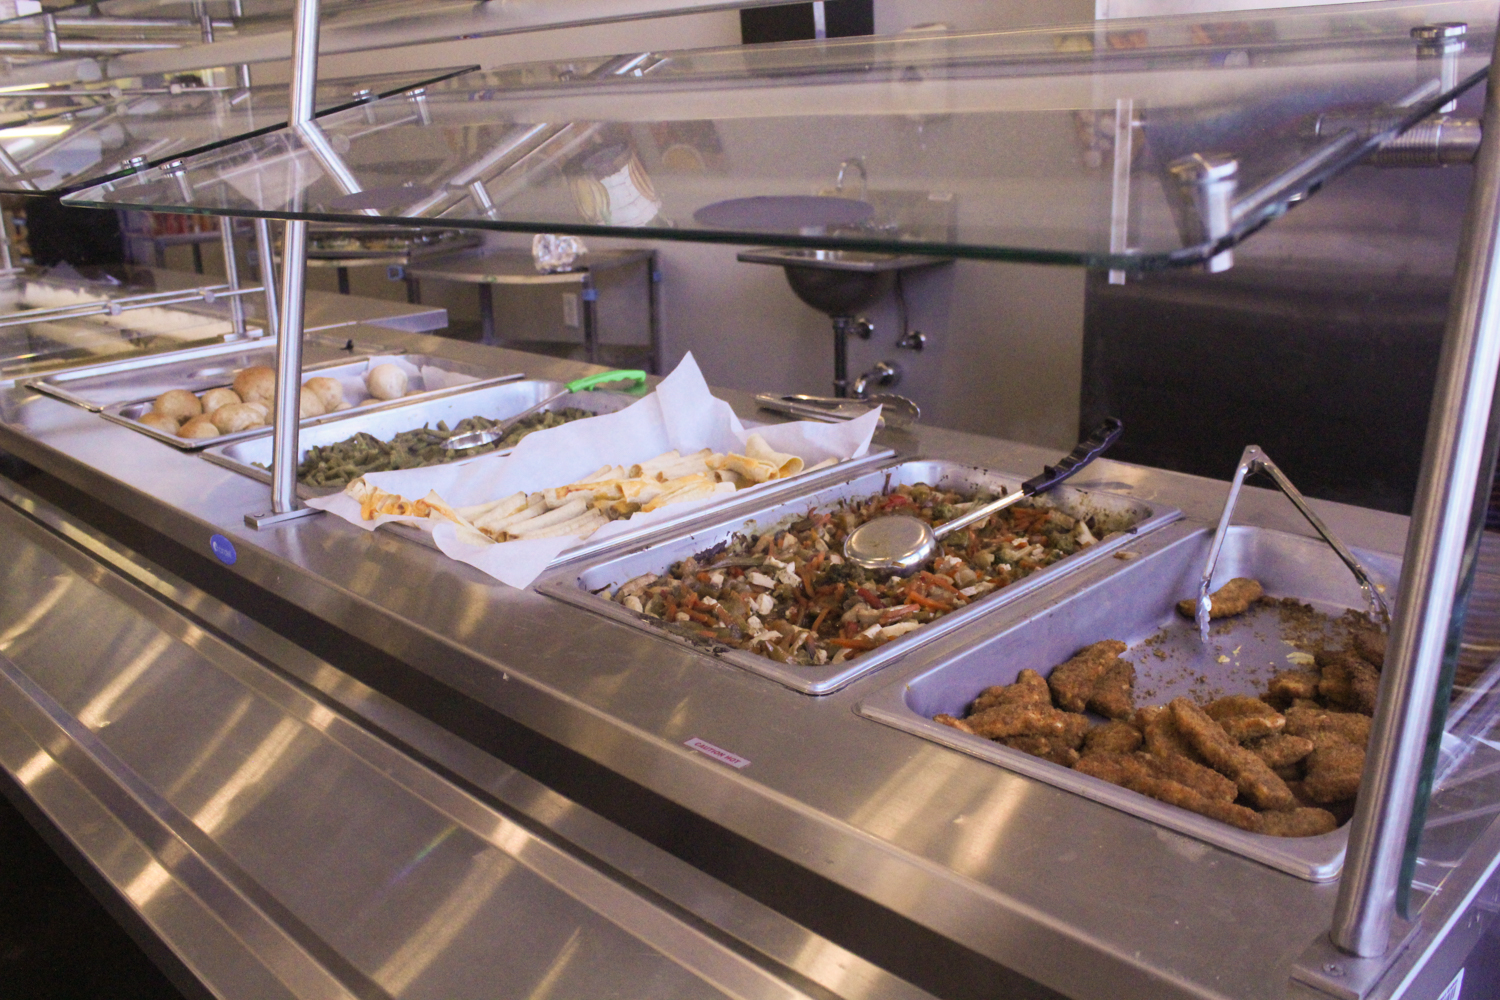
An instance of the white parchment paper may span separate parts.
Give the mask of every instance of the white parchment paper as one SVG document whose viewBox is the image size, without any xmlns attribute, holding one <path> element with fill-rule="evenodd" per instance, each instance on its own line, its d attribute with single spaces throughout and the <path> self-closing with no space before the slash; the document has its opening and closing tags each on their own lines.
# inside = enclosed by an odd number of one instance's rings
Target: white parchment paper
<svg viewBox="0 0 1500 1000">
<path fill-rule="evenodd" d="M 766 426 L 747 431 L 728 404 L 712 395 L 691 353 L 652 393 L 624 410 L 529 434 L 509 456 L 485 455 L 466 462 L 366 475 L 367 482 L 415 501 L 434 491 L 455 508 L 571 483 L 607 465 L 640 463 L 675 448 L 685 455 L 707 447 L 717 452 L 742 452 L 749 433 L 759 433 L 774 450 L 799 455 L 809 467 L 827 459 L 846 460 L 866 456 L 879 419 L 879 408 L 853 421 L 833 424 L 807 421 Z M 486 545 L 469 545 L 459 537 L 456 526 L 447 520 L 383 516 L 365 522 L 356 501 L 344 493 L 308 501 L 308 505 L 330 512 L 368 531 L 390 521 L 405 521 L 432 532 L 434 542 L 445 555 L 475 567 L 508 585 L 523 589 L 566 550 L 583 543 L 575 538 L 547 538 Z M 715 501 L 707 500 L 675 505 L 606 525 L 586 541 L 601 540 Z"/>
</svg>

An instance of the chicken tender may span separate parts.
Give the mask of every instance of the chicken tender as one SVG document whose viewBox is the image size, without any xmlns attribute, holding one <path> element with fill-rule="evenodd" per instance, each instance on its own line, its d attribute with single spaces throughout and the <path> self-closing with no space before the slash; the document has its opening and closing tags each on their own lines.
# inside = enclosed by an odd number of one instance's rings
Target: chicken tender
<svg viewBox="0 0 1500 1000">
<path fill-rule="evenodd" d="M 1173 755 L 1164 757 L 1152 757 L 1153 765 L 1158 776 L 1186 786 L 1205 798 L 1213 801 L 1234 802 L 1238 794 L 1237 784 L 1212 769 L 1180 755 Z"/>
<path fill-rule="evenodd" d="M 1085 737 L 1083 755 L 1098 753 L 1117 753 L 1128 754 L 1134 752 L 1142 745 L 1143 737 L 1140 731 L 1128 723 L 1120 721 L 1110 721 L 1089 730 Z"/>
<path fill-rule="evenodd" d="M 1072 730 L 1076 724 L 1070 721 L 1067 714 L 1054 708 L 1031 704 L 1013 704 L 998 706 L 964 719 L 962 729 L 988 739 L 999 739 L 1018 736 L 1036 736 L 1059 737 Z"/>
<path fill-rule="evenodd" d="M 1365 762 L 1365 750 L 1346 740 L 1325 735 L 1306 759 L 1307 776 L 1303 784 L 1308 797 L 1317 803 L 1334 803 L 1354 798 L 1358 792 Z"/>
<path fill-rule="evenodd" d="M 1079 761 L 1080 755 L 1076 749 L 1068 746 L 1060 739 L 1037 736 L 1008 737 L 998 741 L 1006 746 L 1066 767 L 1071 767 Z"/>
<path fill-rule="evenodd" d="M 1104 672 L 1095 683 L 1087 702 L 1087 709 L 1113 720 L 1123 720 L 1132 716 L 1135 710 L 1134 701 L 1135 666 L 1129 661 L 1117 659 Z"/>
<path fill-rule="evenodd" d="M 1383 669 L 1388 637 L 1371 624 L 1370 626 L 1351 629 L 1350 637 L 1353 651 L 1378 670 Z"/>
<path fill-rule="evenodd" d="M 1067 661 L 1053 669 L 1047 681 L 1057 707 L 1075 713 L 1084 711 L 1096 683 L 1127 648 L 1126 643 L 1116 640 L 1103 640 L 1084 648 Z"/>
<path fill-rule="evenodd" d="M 1180 733 L 1170 711 L 1164 706 L 1152 706 L 1139 710 L 1135 720 L 1137 726 L 1142 729 L 1147 752 L 1157 757 L 1182 756 L 1197 763 L 1204 759 Z"/>
<path fill-rule="evenodd" d="M 1337 830 L 1338 823 L 1333 814 L 1322 808 L 1299 807 L 1288 811 L 1268 812 L 1260 814 L 1262 834 L 1281 837 L 1304 837 L 1321 835 Z"/>
<path fill-rule="evenodd" d="M 1274 770 L 1290 767 L 1300 762 L 1314 750 L 1314 743 L 1306 738 L 1280 733 L 1246 743 L 1246 747 Z"/>
<path fill-rule="evenodd" d="M 1260 816 L 1252 810 L 1226 802 L 1207 798 L 1185 785 L 1159 775 L 1155 759 L 1146 754 L 1100 754 L 1084 756 L 1075 766 L 1075 770 L 1173 805 L 1252 831 L 1260 828 Z"/>
<path fill-rule="evenodd" d="M 1355 713 L 1346 713 L 1295 706 L 1287 710 L 1285 733 L 1312 739 L 1316 733 L 1332 733 L 1336 734 L 1362 749 L 1368 742 L 1372 719 L 1368 716 Z"/>
<path fill-rule="evenodd" d="M 1278 672 L 1269 683 L 1267 698 L 1272 701 L 1279 707 L 1284 707 L 1300 699 L 1315 699 L 1318 695 L 1318 688 L 1321 677 L 1320 672 L 1308 670 L 1290 670 Z"/>
<path fill-rule="evenodd" d="M 1036 670 L 1026 669 L 1020 672 L 1015 683 L 1008 685 L 997 685 L 985 689 L 974 702 L 970 714 L 977 714 L 990 708 L 1008 704 L 1030 704 L 1051 705 L 1051 693 L 1046 681 Z"/>
<path fill-rule="evenodd" d="M 1210 619 L 1217 619 L 1239 615 L 1246 611 L 1265 594 L 1259 581 L 1248 578 L 1233 578 L 1210 596 L 1211 604 Z M 1178 612 L 1188 618 L 1196 618 L 1196 599 L 1187 599 L 1177 602 Z"/>
<path fill-rule="evenodd" d="M 1182 735 L 1213 768 L 1233 780 L 1247 800 L 1259 809 L 1289 809 L 1295 805 L 1295 800 L 1283 781 L 1257 756 L 1231 739 L 1222 727 L 1187 698 L 1178 697 L 1169 705 L 1173 719 Z"/>
<path fill-rule="evenodd" d="M 1375 668 L 1363 659 L 1350 653 L 1341 653 L 1331 659 L 1323 669 L 1318 691 L 1330 707 L 1366 715 L 1373 715 L 1379 684 L 1379 675 Z"/>
<path fill-rule="evenodd" d="M 1285 718 L 1267 703 L 1253 696 L 1235 695 L 1217 699 L 1204 707 L 1205 713 L 1219 723 L 1232 740 L 1243 743 L 1247 740 L 1262 738 L 1279 732 L 1284 728 Z"/>
</svg>

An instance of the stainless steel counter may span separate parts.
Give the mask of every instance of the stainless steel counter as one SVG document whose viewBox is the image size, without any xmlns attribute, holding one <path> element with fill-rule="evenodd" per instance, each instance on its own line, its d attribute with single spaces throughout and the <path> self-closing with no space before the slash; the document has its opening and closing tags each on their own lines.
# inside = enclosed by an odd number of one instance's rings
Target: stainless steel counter
<svg viewBox="0 0 1500 1000">
<path fill-rule="evenodd" d="M 30 549 L 7 555 L 15 598 L 5 596 L 6 703 L 32 742 L 0 756 L 14 779 L 65 731 L 78 747 L 100 739 L 121 754 L 157 797 L 181 812 L 170 839 L 123 830 L 171 873 L 179 853 L 240 864 L 228 887 L 285 937 L 351 993 L 372 982 L 393 995 L 420 956 L 436 950 L 445 964 L 472 935 L 536 973 L 532 959 L 557 960 L 574 930 L 602 955 L 653 954 L 643 978 L 614 978 L 618 996 L 752 995 L 787 988 L 849 997 L 876 995 L 1272 998 L 1320 995 L 1289 980 L 1291 964 L 1328 929 L 1336 886 L 1306 882 L 1090 801 L 854 715 L 858 701 L 974 638 L 968 631 L 933 641 L 829 697 L 811 698 L 537 594 L 509 589 L 418 544 L 320 516 L 255 533 L 242 518 L 267 508 L 267 487 L 61 402 L 17 390 L 0 397 L 0 448 L 82 492 L 78 514 L 38 505 L 1 481 L 13 505 L 32 506 L 84 551 L 70 571 L 93 587 L 114 573 L 147 589 L 151 620 L 194 621 L 176 640 L 213 663 L 158 664 L 168 649 L 84 639 L 68 653 L 24 637 L 47 630 L 80 585 Z M 388 823 L 382 795 L 405 801 L 379 774 L 345 777 L 372 762 L 427 810 L 451 808 L 424 781 L 451 781 L 479 797 L 524 786 L 545 827 L 669 917 L 607 913 L 567 886 L 526 925 L 544 945 L 491 910 L 506 859 L 529 851 L 504 826 L 455 824 L 455 854 L 420 852 L 445 827 L 411 803 Z M 1423 928 L 1376 995 L 1436 996 L 1489 916 L 1475 904 L 1497 851 L 1480 843 L 1429 904 Z M 1077 482 L 1165 503 L 1204 523 L 1216 519 L 1227 484 L 1101 460 Z M 881 435 L 896 450 L 1027 474 L 1057 456 L 1028 446 L 928 428 Z M 191 586 L 76 523 L 94 502 L 160 534 Z M 569 362 L 396 333 L 388 344 L 565 380 L 589 369 Z M 772 975 L 732 989 L 725 977 L 750 973 L 729 958 L 713 969 L 647 935 L 652 919 L 681 920 Z M 1406 521 L 1394 515 L 1314 502 L 1350 546 L 1399 554 Z M 122 707 L 139 702 L 185 730 L 182 741 L 121 725 L 87 705 L 104 690 Z M 1307 527 L 1279 495 L 1248 488 L 1240 500 L 1240 521 L 1306 535 Z M 230 712 L 265 720 L 238 746 L 239 762 L 188 774 L 215 738 L 241 740 Z M 1066 581 L 1042 589 L 973 627 L 985 631 L 1046 608 Z M 733 769 L 683 745 L 696 737 L 749 761 Z M 219 655 L 221 638 L 268 662 L 242 669 Z M 191 926 L 158 931 L 179 953 L 193 948 Z M 292 995 L 332 995 L 288 972 L 280 981 Z M 233 566 L 215 561 L 208 540 L 217 533 L 234 544 Z M 345 929 L 390 918 L 377 945 Z M 465 980 L 441 996 L 520 995 L 500 985 L 481 995 Z M 422 885 L 409 896 L 396 885 L 396 856 Z M 131 873 L 109 875 L 136 908 Z M 247 786 L 271 800 L 240 812 Z M 91 689 L 65 671 L 99 668 Z M 570 818 L 587 814 L 596 826 L 577 833 Z M 362 734 L 325 747 L 346 725 Z M 222 796 L 208 824 L 197 810 Z M 747 416 L 749 397 L 724 393 Z M 63 707 L 42 720 L 48 697 Z"/>
</svg>

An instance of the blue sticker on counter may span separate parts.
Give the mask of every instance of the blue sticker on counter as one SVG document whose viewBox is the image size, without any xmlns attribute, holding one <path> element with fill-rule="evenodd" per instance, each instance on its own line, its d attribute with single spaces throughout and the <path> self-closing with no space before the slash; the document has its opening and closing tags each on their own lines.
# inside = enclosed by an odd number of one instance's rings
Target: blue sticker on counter
<svg viewBox="0 0 1500 1000">
<path fill-rule="evenodd" d="M 213 534 L 210 539 L 210 547 L 214 555 L 222 562 L 227 565 L 233 565 L 237 559 L 237 552 L 232 542 L 224 536 L 219 534 Z"/>
</svg>

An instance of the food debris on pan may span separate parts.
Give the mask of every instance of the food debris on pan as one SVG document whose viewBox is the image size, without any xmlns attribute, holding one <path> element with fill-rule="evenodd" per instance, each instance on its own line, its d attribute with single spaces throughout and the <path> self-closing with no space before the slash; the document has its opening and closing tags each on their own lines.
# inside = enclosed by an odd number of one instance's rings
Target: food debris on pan
<svg viewBox="0 0 1500 1000">
<path fill-rule="evenodd" d="M 907 514 L 938 526 L 994 498 L 983 491 L 945 490 L 922 483 L 899 486 L 887 493 L 844 501 L 823 511 L 815 509 L 764 532 L 736 536 L 728 543 L 674 564 L 662 574 L 647 573 L 601 595 L 690 638 L 762 655 L 785 665 L 812 666 L 844 663 L 902 637 L 1089 546 L 1117 527 L 1099 513 L 1081 521 L 1045 504 L 1021 503 L 942 540 L 939 554 L 911 577 L 868 571 L 843 560 L 844 538 L 859 525 L 884 514 Z"/>
<path fill-rule="evenodd" d="M 1359 787 L 1387 638 L 1367 616 L 1352 610 L 1337 618 L 1294 600 L 1266 597 L 1258 581 L 1239 577 L 1212 595 L 1221 638 L 1273 623 L 1288 652 L 1286 663 L 1251 683 L 1259 693 L 1178 694 L 1165 703 L 1137 706 L 1136 667 L 1126 652 L 1168 659 L 1163 647 L 1188 626 L 1169 626 L 1131 650 L 1123 641 L 1107 639 L 1089 645 L 1044 676 L 1024 669 L 1014 683 L 981 690 L 962 717 L 940 714 L 935 721 L 1250 832 L 1283 837 L 1317 836 L 1334 830 L 1351 817 Z M 1201 676 L 1184 678 L 1195 692 L 1209 683 Z M 1192 617 L 1193 602 L 1184 600 L 1181 614 Z"/>
</svg>

